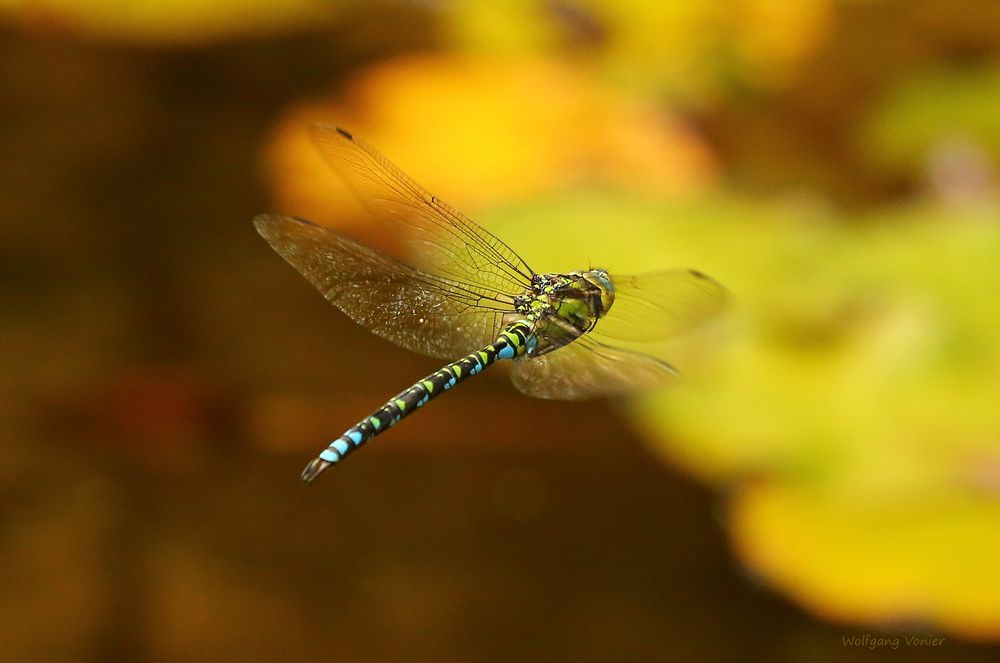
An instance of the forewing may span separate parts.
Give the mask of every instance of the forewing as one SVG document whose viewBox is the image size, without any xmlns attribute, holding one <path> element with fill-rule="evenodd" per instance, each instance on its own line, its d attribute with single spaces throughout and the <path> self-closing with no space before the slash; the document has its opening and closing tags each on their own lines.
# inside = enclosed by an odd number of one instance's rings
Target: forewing
<svg viewBox="0 0 1000 663">
<path fill-rule="evenodd" d="M 498 334 L 503 314 L 513 310 L 513 301 L 495 292 L 427 274 L 347 238 L 328 228 L 287 216 L 259 215 L 254 220 L 257 230 L 279 254 L 300 272 L 330 301 L 355 321 L 378 335 L 412 351 L 440 358 L 454 358 L 489 344 Z"/>
<path fill-rule="evenodd" d="M 624 276 L 612 275 L 616 298 L 606 316 L 598 322 L 592 334 L 597 340 L 644 341 L 661 340 L 693 329 L 718 313 L 726 306 L 728 291 L 714 279 L 694 270 L 667 270 L 639 275 Z"/>
<path fill-rule="evenodd" d="M 399 242 L 407 248 L 406 255 L 398 257 L 429 273 L 446 278 L 474 284 L 509 295 L 521 294 L 530 284 L 532 270 L 511 248 L 467 217 L 420 186 L 371 146 L 341 129 L 326 125 L 316 125 L 313 130 L 313 137 L 326 159 L 372 212 L 377 220 L 393 230 Z"/>
<path fill-rule="evenodd" d="M 671 365 L 653 357 L 600 343 L 588 336 L 584 336 L 568 345 L 538 357 L 514 360 L 510 378 L 518 390 L 530 396 L 547 399 L 574 400 L 595 397 L 621 396 L 631 392 L 664 386 L 678 373 Z"/>
</svg>

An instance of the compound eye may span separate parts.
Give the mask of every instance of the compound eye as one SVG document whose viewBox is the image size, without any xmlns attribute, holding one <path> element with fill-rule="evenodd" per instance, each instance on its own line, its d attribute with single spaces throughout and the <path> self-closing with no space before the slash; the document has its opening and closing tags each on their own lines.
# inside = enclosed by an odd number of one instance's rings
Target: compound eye
<svg viewBox="0 0 1000 663">
<path fill-rule="evenodd" d="M 613 285 L 610 276 L 606 270 L 593 270 L 591 273 L 593 280 L 591 281 L 605 290 L 613 291 Z"/>
</svg>

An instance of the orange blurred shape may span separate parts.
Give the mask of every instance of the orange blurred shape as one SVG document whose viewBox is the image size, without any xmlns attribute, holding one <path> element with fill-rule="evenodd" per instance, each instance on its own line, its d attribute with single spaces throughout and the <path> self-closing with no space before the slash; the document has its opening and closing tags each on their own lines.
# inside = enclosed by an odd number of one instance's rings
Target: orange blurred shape
<svg viewBox="0 0 1000 663">
<path fill-rule="evenodd" d="M 835 4 L 829 0 L 800 0 L 796 2 L 775 2 L 771 0 L 737 0 L 727 13 L 724 23 L 730 32 L 733 49 L 738 56 L 739 71 L 747 80 L 762 86 L 783 86 L 791 79 L 807 71 L 803 64 L 825 40 L 833 27 Z"/>
<path fill-rule="evenodd" d="M 366 71 L 341 95 L 324 102 L 303 104 L 294 108 L 279 122 L 266 153 L 266 169 L 276 194 L 277 209 L 337 227 L 351 226 L 366 217 L 329 169 L 308 136 L 309 126 L 317 121 L 340 125 L 370 143 L 416 180 L 463 211 L 536 196 L 571 186 L 606 186 L 676 197 L 697 192 L 716 179 L 716 162 L 706 146 L 676 115 L 649 100 L 604 85 L 553 62 L 447 56 L 416 56 L 392 60 Z"/>
<path fill-rule="evenodd" d="M 38 32 L 54 32 L 91 37 L 157 43 L 195 44 L 222 38 L 259 34 L 273 35 L 299 28 L 330 22 L 340 13 L 341 3 L 318 0 L 283 0 L 261 3 L 248 3 L 237 0 L 133 0 L 121 3 L 110 3 L 104 0 L 12 0 L 0 4 L 0 16 Z"/>
</svg>

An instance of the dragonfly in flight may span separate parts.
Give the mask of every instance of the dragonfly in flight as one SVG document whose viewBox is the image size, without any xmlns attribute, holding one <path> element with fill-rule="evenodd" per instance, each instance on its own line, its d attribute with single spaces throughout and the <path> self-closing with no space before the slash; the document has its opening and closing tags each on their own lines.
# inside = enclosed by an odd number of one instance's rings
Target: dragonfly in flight
<svg viewBox="0 0 1000 663">
<path fill-rule="evenodd" d="M 304 470 L 301 478 L 307 482 L 442 393 L 501 360 L 512 360 L 511 380 L 526 395 L 549 399 L 574 399 L 619 395 L 663 385 L 677 373 L 669 363 L 625 346 L 664 339 L 692 329 L 723 308 L 727 290 L 705 273 L 688 269 L 672 269 L 637 275 L 619 275 L 597 267 L 568 273 L 536 272 L 503 241 L 413 181 L 374 148 L 339 127 L 316 125 L 312 137 L 331 166 L 355 192 L 394 241 L 397 256 L 377 251 L 326 227 L 295 217 L 265 214 L 254 218 L 256 229 L 271 246 L 346 315 L 370 331 L 408 350 L 451 361 L 447 365 L 407 387 L 330 443 Z"/>
</svg>

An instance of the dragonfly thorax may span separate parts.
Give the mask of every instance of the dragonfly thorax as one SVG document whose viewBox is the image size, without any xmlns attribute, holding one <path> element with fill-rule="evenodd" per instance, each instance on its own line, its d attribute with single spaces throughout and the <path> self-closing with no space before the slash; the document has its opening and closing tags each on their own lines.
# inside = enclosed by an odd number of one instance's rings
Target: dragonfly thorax
<svg viewBox="0 0 1000 663">
<path fill-rule="evenodd" d="M 584 272 L 576 271 L 568 273 L 546 273 L 533 275 L 531 288 L 515 299 L 515 306 L 518 312 L 534 324 L 537 343 L 529 347 L 528 356 L 537 356 L 565 345 L 593 329 L 600 318 L 606 315 L 614 301 L 614 287 L 606 270 L 595 269 Z"/>
</svg>

